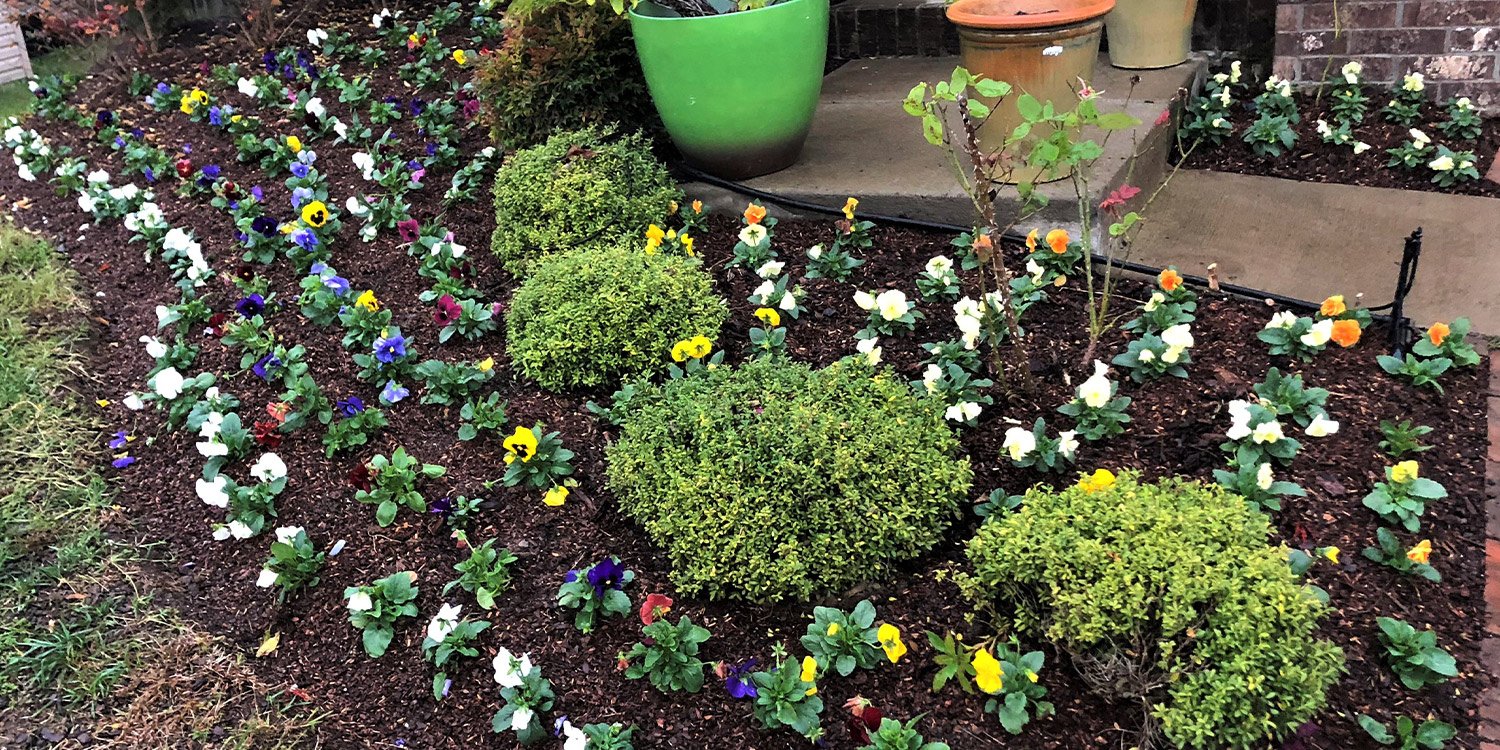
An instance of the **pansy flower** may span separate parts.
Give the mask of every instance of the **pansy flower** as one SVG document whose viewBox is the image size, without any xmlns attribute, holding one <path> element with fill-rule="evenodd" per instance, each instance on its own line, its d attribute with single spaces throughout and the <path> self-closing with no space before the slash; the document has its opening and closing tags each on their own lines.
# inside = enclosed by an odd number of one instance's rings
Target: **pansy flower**
<svg viewBox="0 0 1500 750">
<path fill-rule="evenodd" d="M 265 301 L 263 296 L 257 293 L 248 295 L 240 300 L 235 304 L 235 310 L 242 317 L 247 319 L 252 318 L 263 313 L 265 309 Z"/>
<path fill-rule="evenodd" d="M 407 355 L 404 337 L 399 333 L 385 336 L 377 340 L 374 345 L 374 355 L 377 360 L 385 364 L 389 364 Z"/>
<path fill-rule="evenodd" d="M 626 570 L 622 563 L 615 557 L 607 557 L 590 568 L 586 576 L 587 582 L 593 587 L 596 597 L 602 599 L 607 590 L 622 590 L 625 582 L 624 578 Z"/>
<path fill-rule="evenodd" d="M 356 396 L 351 396 L 346 399 L 338 400 L 337 405 L 340 412 L 345 418 L 351 418 L 364 411 L 365 407 L 361 399 Z"/>
<path fill-rule="evenodd" d="M 293 189 L 290 199 L 293 208 L 300 209 L 313 197 L 314 193 L 310 188 L 304 187 L 298 187 Z"/>
<path fill-rule="evenodd" d="M 293 175 L 299 178 L 306 178 L 310 171 L 310 165 L 299 161 L 293 163 L 290 168 Z"/>
<path fill-rule="evenodd" d="M 524 463 L 529 462 L 535 455 L 539 441 L 534 431 L 526 427 L 517 427 L 514 433 L 503 441 L 503 447 L 507 452 L 504 460 L 506 464 L 512 464 L 517 458 Z"/>
<path fill-rule="evenodd" d="M 436 301 L 433 316 L 434 320 L 440 325 L 446 326 L 457 322 L 460 318 L 462 309 L 451 295 L 444 295 Z"/>
<path fill-rule="evenodd" d="M 137 461 L 137 459 L 127 454 L 118 454 L 112 462 L 112 466 L 117 469 L 123 469 L 131 465 Z"/>
<path fill-rule="evenodd" d="M 251 223 L 251 229 L 256 232 L 268 238 L 276 236 L 279 223 L 274 218 L 267 216 L 260 216 L 253 219 Z"/>
<path fill-rule="evenodd" d="M 315 228 L 324 226 L 329 218 L 329 213 L 325 204 L 321 201 L 314 200 L 308 203 L 302 208 L 301 215 L 303 222 Z"/>
<path fill-rule="evenodd" d="M 418 221 L 414 219 L 407 219 L 397 223 L 397 229 L 400 240 L 405 243 L 416 242 L 420 237 L 420 225 Z"/>
<path fill-rule="evenodd" d="M 301 228 L 292 232 L 290 236 L 293 242 L 304 250 L 310 252 L 320 244 L 316 234 L 309 229 L 305 228 Z"/>
<path fill-rule="evenodd" d="M 371 489 L 374 476 L 367 464 L 360 463 L 351 470 L 346 478 L 346 480 L 350 485 L 359 490 L 368 491 Z"/>
<path fill-rule="evenodd" d="M 719 671 L 722 671 L 722 678 L 725 682 L 725 687 L 730 696 L 737 700 L 758 697 L 758 691 L 750 677 L 757 665 L 757 660 L 753 657 L 737 665 L 729 665 L 721 662 Z"/>
<path fill-rule="evenodd" d="M 397 403 L 409 396 L 410 394 L 409 390 L 393 380 L 389 380 L 383 388 L 379 398 L 381 402 L 390 405 Z"/>
<path fill-rule="evenodd" d="M 264 420 L 253 423 L 253 438 L 256 443 L 270 449 L 275 449 L 281 446 L 282 436 L 278 431 L 281 423 L 274 420 Z"/>
<path fill-rule="evenodd" d="M 252 370 L 255 375 L 263 380 L 269 380 L 282 366 L 283 362 L 273 354 L 267 354 L 262 357 L 252 366 Z"/>
<path fill-rule="evenodd" d="M 175 170 L 181 179 L 186 179 L 191 175 L 193 170 L 192 163 L 189 159 L 184 157 L 176 161 L 174 165 Z"/>
<path fill-rule="evenodd" d="M 643 625 L 651 625 L 657 617 L 664 615 L 673 607 L 673 599 L 663 594 L 652 593 L 647 596 L 639 611 L 639 616 Z"/>
</svg>

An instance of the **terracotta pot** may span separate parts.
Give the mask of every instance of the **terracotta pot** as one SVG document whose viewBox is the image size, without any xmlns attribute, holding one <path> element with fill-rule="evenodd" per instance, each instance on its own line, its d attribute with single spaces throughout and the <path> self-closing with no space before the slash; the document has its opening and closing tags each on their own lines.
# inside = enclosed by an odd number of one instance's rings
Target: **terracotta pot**
<svg viewBox="0 0 1500 750">
<path fill-rule="evenodd" d="M 1070 109 L 1077 100 L 1077 89 L 1092 78 L 1105 16 L 1113 7 L 1116 0 L 958 0 L 947 8 L 947 18 L 958 26 L 963 64 L 972 72 L 1013 85 L 1014 92 L 999 104 L 980 132 L 981 144 L 990 149 L 998 148 L 1022 120 L 1015 103 L 1023 91 L 1042 101 L 1052 101 L 1060 109 Z M 1041 174 L 1036 170 L 1018 169 L 1011 177 L 1013 182 L 1055 180 L 1068 176 L 1068 172 Z"/>
<path fill-rule="evenodd" d="M 1197 0 L 1119 0 L 1114 9 L 1105 19 L 1111 65 L 1127 69 L 1149 69 L 1175 66 L 1185 61 L 1191 52 L 1191 35 Z"/>
</svg>

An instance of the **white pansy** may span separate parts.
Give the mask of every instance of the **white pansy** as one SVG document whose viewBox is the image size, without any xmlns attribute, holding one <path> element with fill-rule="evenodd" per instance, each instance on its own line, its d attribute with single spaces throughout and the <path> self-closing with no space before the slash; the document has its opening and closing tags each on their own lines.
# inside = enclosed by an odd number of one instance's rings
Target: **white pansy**
<svg viewBox="0 0 1500 750">
<path fill-rule="evenodd" d="M 1350 61 L 1343 66 L 1341 72 L 1344 79 L 1348 84 L 1358 84 L 1362 70 L 1362 65 L 1357 61 Z"/>
<path fill-rule="evenodd" d="M 1353 153 L 1357 155 L 1367 151 L 1372 147 L 1368 143 L 1361 141 L 1356 141 L 1352 147 Z"/>
<path fill-rule="evenodd" d="M 345 208 L 350 214 L 356 217 L 363 217 L 369 213 L 369 208 L 355 196 L 351 196 L 346 199 Z"/>
<path fill-rule="evenodd" d="M 217 541 L 223 541 L 230 538 L 230 532 L 227 526 L 220 525 L 214 528 L 212 534 L 212 538 Z"/>
<path fill-rule="evenodd" d="M 284 527 L 278 527 L 275 531 L 275 538 L 278 542 L 289 545 L 293 543 L 299 533 L 304 533 L 305 529 L 300 526 L 286 526 Z"/>
<path fill-rule="evenodd" d="M 1241 62 L 1237 60 L 1231 62 L 1230 69 L 1230 83 L 1235 84 L 1239 83 L 1241 76 Z"/>
<path fill-rule="evenodd" d="M 1165 329 L 1160 335 L 1161 340 L 1167 345 L 1169 353 L 1174 351 L 1179 354 L 1183 351 L 1194 346 L 1195 342 L 1188 323 L 1181 323 Z"/>
<path fill-rule="evenodd" d="M 1325 318 L 1314 323 L 1310 329 L 1298 338 L 1303 345 L 1316 348 L 1326 345 L 1331 337 L 1334 320 Z"/>
<path fill-rule="evenodd" d="M 783 311 L 790 311 L 796 308 L 797 304 L 796 296 L 790 291 L 783 294 L 777 306 Z"/>
<path fill-rule="evenodd" d="M 108 172 L 103 170 L 95 170 L 90 172 L 86 176 L 86 182 L 92 184 L 104 184 L 108 183 L 110 176 Z"/>
<path fill-rule="evenodd" d="M 1221 87 L 1229 81 L 1229 76 L 1225 73 L 1217 73 L 1212 76 L 1212 80 Z"/>
<path fill-rule="evenodd" d="M 1141 309 L 1145 312 L 1152 312 L 1158 309 L 1166 300 L 1165 295 L 1160 291 L 1154 292 Z"/>
<path fill-rule="evenodd" d="M 210 439 L 218 435 L 222 427 L 224 417 L 222 413 L 218 412 L 209 412 L 205 417 L 198 430 L 198 436 L 205 439 Z"/>
<path fill-rule="evenodd" d="M 910 309 L 910 305 L 903 291 L 897 290 L 887 290 L 879 294 L 875 299 L 875 304 L 881 317 L 887 321 L 894 321 L 906 315 Z"/>
<path fill-rule="evenodd" d="M 1325 119 L 1318 119 L 1316 122 L 1315 129 L 1318 134 L 1326 138 L 1332 135 L 1333 129 Z"/>
<path fill-rule="evenodd" d="M 1320 413 L 1314 417 L 1305 430 L 1305 434 L 1311 437 L 1321 438 L 1337 433 L 1340 427 L 1340 423 L 1335 420 L 1329 419 L 1326 414 Z"/>
<path fill-rule="evenodd" d="M 530 707 L 519 707 L 513 712 L 511 720 L 511 728 L 518 733 L 526 730 L 533 718 L 534 712 Z"/>
<path fill-rule="evenodd" d="M 1456 165 L 1455 159 L 1448 155 L 1443 155 L 1434 159 L 1428 163 L 1428 167 L 1432 170 L 1442 172 L 1451 171 Z"/>
<path fill-rule="evenodd" d="M 945 276 L 953 270 L 953 261 L 944 255 L 939 255 L 929 259 L 925 267 L 925 271 L 930 275 L 936 277 L 941 277 Z"/>
<path fill-rule="evenodd" d="M 1425 148 L 1431 142 L 1429 137 L 1423 130 L 1416 128 L 1409 129 L 1409 134 L 1414 144 L 1419 150 Z"/>
<path fill-rule="evenodd" d="M 1219 90 L 1218 98 L 1221 105 L 1227 108 L 1232 102 L 1231 91 L 1227 88 Z"/>
<path fill-rule="evenodd" d="M 1462 111 L 1465 111 L 1473 109 L 1472 103 L 1470 98 L 1465 96 L 1457 98 L 1454 103 L 1455 108 Z"/>
<path fill-rule="evenodd" d="M 373 156 L 365 152 L 356 152 L 352 157 L 353 164 L 360 170 L 364 180 L 372 180 L 375 164 Z"/>
<path fill-rule="evenodd" d="M 756 271 L 757 276 L 766 279 L 770 279 L 780 275 L 784 267 L 784 262 L 772 260 L 761 265 Z"/>
<path fill-rule="evenodd" d="M 1278 328 L 1287 329 L 1294 327 L 1297 323 L 1297 317 L 1292 311 L 1281 311 L 1274 314 L 1264 327 L 1266 330 Z"/>
<path fill-rule="evenodd" d="M 934 363 L 928 365 L 924 371 L 922 381 L 928 394 L 936 393 L 938 380 L 941 380 L 944 374 L 942 369 L 938 364 Z"/>
<path fill-rule="evenodd" d="M 1006 431 L 1002 447 L 1008 454 L 1013 461 L 1020 461 L 1036 449 L 1036 441 L 1032 431 L 1018 426 L 1010 428 Z"/>
<path fill-rule="evenodd" d="M 179 371 L 174 367 L 168 367 L 151 378 L 148 384 L 157 395 L 166 400 L 173 400 L 181 395 L 185 380 Z"/>
<path fill-rule="evenodd" d="M 948 407 L 945 412 L 945 418 L 950 421 L 957 422 L 967 422 L 978 417 L 983 409 L 979 403 L 965 401 Z"/>
<path fill-rule="evenodd" d="M 1423 74 L 1419 72 L 1413 72 L 1408 74 L 1404 77 L 1402 87 L 1405 91 L 1412 92 L 1419 92 L 1424 90 L 1425 86 L 1425 78 Z"/>
<path fill-rule="evenodd" d="M 277 454 L 268 452 L 262 455 L 250 468 L 250 474 L 264 482 L 272 482 L 284 478 L 287 474 L 287 467 Z"/>
<path fill-rule="evenodd" d="M 304 108 L 307 113 L 321 120 L 326 116 L 326 109 L 323 104 L 320 97 L 311 97 L 306 103 Z"/>
<path fill-rule="evenodd" d="M 865 355 L 870 365 L 874 366 L 880 364 L 882 357 L 882 349 L 879 345 L 879 341 L 878 336 L 866 339 L 860 339 L 856 346 L 856 350 L 860 353 Z"/>
<path fill-rule="evenodd" d="M 310 46 L 316 47 L 320 47 L 324 41 L 328 40 L 328 33 L 322 28 L 309 29 L 306 33 L 306 37 Z"/>
<path fill-rule="evenodd" d="M 333 129 L 339 139 L 347 139 L 348 135 L 348 125 L 341 120 L 335 118 L 333 121 Z"/>
<path fill-rule="evenodd" d="M 1215 117 L 1210 123 L 1212 127 L 1221 129 L 1227 127 L 1228 123 L 1223 117 Z"/>
<path fill-rule="evenodd" d="M 240 77 L 237 83 L 237 90 L 243 95 L 250 98 L 255 98 L 259 96 L 259 90 L 257 84 L 252 80 L 245 77 Z"/>
<path fill-rule="evenodd" d="M 195 490 L 199 499 L 208 505 L 219 508 L 226 508 L 230 499 L 226 489 L 227 481 L 225 477 L 220 475 L 211 480 L 197 479 L 195 485 Z"/>
<path fill-rule="evenodd" d="M 77 199 L 77 203 L 81 211 L 88 213 L 94 213 L 95 201 L 88 193 L 80 193 Z"/>
<path fill-rule="evenodd" d="M 441 643 L 457 628 L 461 614 L 461 605 L 441 604 L 440 610 L 429 623 L 426 631 L 427 638 L 436 643 Z"/>
<path fill-rule="evenodd" d="M 751 295 L 758 304 L 768 304 L 770 301 L 770 297 L 775 291 L 775 283 L 769 280 L 765 280 L 752 291 Z"/>
<path fill-rule="evenodd" d="M 1076 437 L 1076 430 L 1068 430 L 1060 432 L 1057 450 L 1058 454 L 1070 459 L 1072 459 L 1080 445 Z"/>
<path fill-rule="evenodd" d="M 856 291 L 854 295 L 854 300 L 857 306 L 864 310 L 869 311 L 874 309 L 876 305 L 876 296 L 872 293 L 864 291 Z"/>
<path fill-rule="evenodd" d="M 523 677 L 532 670 L 532 665 L 528 654 L 524 654 L 517 659 L 508 649 L 501 647 L 492 662 L 496 683 L 503 688 L 510 688 L 519 687 L 523 682 Z"/>
<path fill-rule="evenodd" d="M 1113 391 L 1112 382 L 1107 378 L 1108 366 L 1098 360 L 1094 360 L 1094 373 L 1077 388 L 1077 396 L 1090 408 L 1098 409 L 1108 404 L 1111 399 Z"/>
<path fill-rule="evenodd" d="M 1268 491 L 1274 482 L 1273 466 L 1269 463 L 1263 463 L 1258 467 L 1257 474 L 1256 483 L 1259 488 L 1264 491 Z"/>
<path fill-rule="evenodd" d="M 1042 279 L 1045 273 L 1045 269 L 1032 257 L 1028 256 L 1025 268 L 1033 283 L 1039 285 L 1042 283 Z"/>
<path fill-rule="evenodd" d="M 743 228 L 738 235 L 739 240 L 746 245 L 752 247 L 759 246 L 766 238 L 768 233 L 765 227 L 760 224 L 751 224 Z"/>
<path fill-rule="evenodd" d="M 357 590 L 348 598 L 347 607 L 350 612 L 362 612 L 367 611 L 373 608 L 373 602 L 369 594 L 362 590 Z"/>
<path fill-rule="evenodd" d="M 123 402 L 127 409 L 133 411 L 140 411 L 145 405 L 139 395 L 135 393 L 129 393 L 123 398 Z"/>
<path fill-rule="evenodd" d="M 1156 354 L 1150 349 L 1142 349 L 1137 357 L 1140 362 L 1148 362 L 1152 361 L 1156 358 Z"/>
<path fill-rule="evenodd" d="M 1226 433 L 1226 437 L 1231 440 L 1240 440 L 1251 435 L 1250 421 L 1252 416 L 1250 410 L 1251 402 L 1243 400 L 1234 400 L 1229 403 L 1227 408 L 1231 419 L 1231 425 Z"/>
<path fill-rule="evenodd" d="M 561 722 L 559 730 L 560 735 L 564 740 L 563 750 L 588 750 L 589 744 L 589 737 L 565 718 Z"/>
<path fill-rule="evenodd" d="M 268 569 L 261 569 L 255 585 L 261 588 L 269 588 L 277 583 L 279 576 L 275 571 Z"/>
<path fill-rule="evenodd" d="M 140 343 L 144 344 L 146 352 L 152 359 L 159 359 L 167 355 L 169 348 L 166 344 L 162 342 L 155 336 L 144 335 L 139 338 Z"/>
<path fill-rule="evenodd" d="M 229 533 L 232 538 L 241 540 L 250 538 L 254 533 L 250 527 L 239 520 L 231 520 L 227 526 Z"/>
<path fill-rule="evenodd" d="M 196 447 L 201 456 L 208 458 L 223 457 L 228 455 L 228 446 L 224 443 L 212 440 L 197 442 Z"/>
<path fill-rule="evenodd" d="M 18 164 L 17 171 L 18 175 L 22 180 L 30 182 L 35 181 L 35 176 L 31 169 L 25 164 Z"/>
<path fill-rule="evenodd" d="M 1285 436 L 1281 425 L 1278 420 L 1273 419 L 1257 425 L 1253 428 L 1251 435 L 1252 441 L 1258 444 L 1266 444 L 1278 442 Z"/>
</svg>

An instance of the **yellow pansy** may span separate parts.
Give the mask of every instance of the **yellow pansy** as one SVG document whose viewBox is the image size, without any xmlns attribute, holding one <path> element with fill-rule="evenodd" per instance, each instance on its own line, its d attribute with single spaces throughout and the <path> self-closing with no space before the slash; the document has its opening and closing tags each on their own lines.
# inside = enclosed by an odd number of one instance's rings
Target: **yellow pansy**
<svg viewBox="0 0 1500 750">
<path fill-rule="evenodd" d="M 657 225 L 651 224 L 648 228 L 645 233 L 648 242 L 654 242 L 658 244 L 662 241 L 665 236 L 665 232 Z"/>
<path fill-rule="evenodd" d="M 1321 549 L 1321 553 L 1325 559 L 1334 564 L 1338 564 L 1339 555 L 1341 551 L 1339 547 L 1335 546 L 1329 546 Z"/>
<path fill-rule="evenodd" d="M 366 290 L 357 297 L 355 302 L 356 306 L 363 308 L 370 312 L 377 312 L 380 308 L 380 304 L 375 294 L 372 290 Z"/>
<path fill-rule="evenodd" d="M 909 650 L 902 639 L 900 629 L 891 623 L 883 623 L 878 630 L 877 637 L 887 657 L 891 663 L 897 663 Z"/>
<path fill-rule="evenodd" d="M 294 135 L 286 137 L 286 144 L 291 151 L 298 154 L 302 149 L 302 143 L 299 137 Z"/>
<path fill-rule="evenodd" d="M 568 488 L 561 485 L 556 485 L 549 489 L 544 495 L 543 500 L 544 504 L 550 507 L 559 507 L 564 504 L 569 494 Z"/>
<path fill-rule="evenodd" d="M 693 244 L 695 239 L 685 233 L 680 235 L 680 241 L 685 253 L 689 256 L 695 256 Z"/>
<path fill-rule="evenodd" d="M 852 197 L 848 197 L 842 210 L 847 220 L 853 221 L 855 216 L 855 210 L 859 203 L 859 199 Z"/>
<path fill-rule="evenodd" d="M 1100 468 L 1096 470 L 1090 475 L 1082 479 L 1079 485 L 1085 492 L 1092 493 L 1107 489 L 1115 484 L 1116 480 L 1116 476 L 1108 470 Z"/>
<path fill-rule="evenodd" d="M 1412 460 L 1408 460 L 1397 463 L 1391 470 L 1391 480 L 1396 483 L 1401 484 L 1409 482 L 1418 478 L 1419 474 L 1419 467 L 1416 461 Z"/>
<path fill-rule="evenodd" d="M 302 208 L 301 215 L 302 221 L 309 226 L 316 228 L 324 226 L 329 218 L 329 213 L 325 204 L 321 201 L 314 200 L 308 203 Z"/>
<path fill-rule="evenodd" d="M 705 336 L 700 335 L 680 341 L 672 347 L 671 354 L 673 360 L 677 362 L 683 362 L 689 359 L 700 359 L 708 355 L 712 350 L 712 341 Z"/>
<path fill-rule="evenodd" d="M 468 58 L 466 50 L 456 49 L 452 54 L 452 58 L 458 65 L 462 66 L 466 64 Z"/>
<path fill-rule="evenodd" d="M 1000 662 L 985 648 L 981 647 L 975 653 L 972 663 L 975 673 L 975 683 L 984 693 L 994 694 L 999 693 L 1003 688 L 1002 671 Z"/>
<path fill-rule="evenodd" d="M 493 357 L 487 357 L 476 364 L 476 366 L 479 371 L 486 373 L 492 371 L 495 363 Z"/>
<path fill-rule="evenodd" d="M 755 317 L 770 326 L 778 326 L 781 322 L 781 318 L 779 313 L 776 309 L 767 307 L 761 307 L 754 311 Z"/>
<path fill-rule="evenodd" d="M 1432 550 L 1432 545 L 1430 540 L 1423 540 L 1406 552 L 1406 557 L 1412 562 L 1418 564 L 1427 564 Z"/>
<path fill-rule="evenodd" d="M 535 433 L 531 428 L 523 427 L 518 427 L 513 434 L 503 440 L 503 446 L 507 453 L 504 459 L 508 465 L 518 458 L 524 463 L 534 458 L 538 445 L 538 439 Z"/>
<path fill-rule="evenodd" d="M 805 693 L 810 696 L 816 694 L 818 689 L 815 683 L 817 675 L 818 665 L 816 659 L 810 655 L 802 657 L 801 666 L 801 680 L 812 685 Z"/>
<path fill-rule="evenodd" d="M 835 622 L 831 622 L 828 626 L 826 633 L 827 636 L 832 637 L 837 636 L 841 629 L 839 623 Z"/>
</svg>

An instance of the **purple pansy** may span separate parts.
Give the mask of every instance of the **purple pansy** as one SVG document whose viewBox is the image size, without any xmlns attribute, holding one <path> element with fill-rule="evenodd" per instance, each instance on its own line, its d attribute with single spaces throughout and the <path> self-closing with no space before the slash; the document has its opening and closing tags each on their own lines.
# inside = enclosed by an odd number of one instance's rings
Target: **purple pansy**
<svg viewBox="0 0 1500 750">
<path fill-rule="evenodd" d="M 118 450 L 126 446 L 128 442 L 128 436 L 126 432 L 122 430 L 116 432 L 108 444 L 111 449 Z"/>
<path fill-rule="evenodd" d="M 255 375 L 263 380 L 269 380 L 282 366 L 282 362 L 273 354 L 266 354 L 255 363 L 252 367 L 252 371 Z"/>
<path fill-rule="evenodd" d="M 591 567 L 587 574 L 587 581 L 594 589 L 596 597 L 602 599 L 608 589 L 618 590 L 623 588 L 625 571 L 623 564 L 616 558 L 608 557 Z"/>
<path fill-rule="evenodd" d="M 294 231 L 290 235 L 293 242 L 304 250 L 310 252 L 320 244 L 315 233 L 305 227 Z"/>
<path fill-rule="evenodd" d="M 337 405 L 340 412 L 345 418 L 351 418 L 364 411 L 365 407 L 361 399 L 356 396 L 351 396 L 346 399 L 338 400 Z"/>
<path fill-rule="evenodd" d="M 394 404 L 404 399 L 410 395 L 409 390 L 393 380 L 389 380 L 383 388 L 379 398 L 384 403 L 388 405 Z"/>
<path fill-rule="evenodd" d="M 383 363 L 389 364 L 407 355 L 404 337 L 398 333 L 379 338 L 374 345 L 374 355 L 377 360 Z"/>
<path fill-rule="evenodd" d="M 244 318 L 251 318 L 264 312 L 265 308 L 265 301 L 262 295 L 255 293 L 247 296 L 238 301 L 235 305 L 235 310 Z"/>
<path fill-rule="evenodd" d="M 725 677 L 725 686 L 728 693 L 734 698 L 738 700 L 758 697 L 758 690 L 750 678 L 758 661 L 753 657 L 740 664 L 727 667 L 727 673 Z"/>
</svg>

